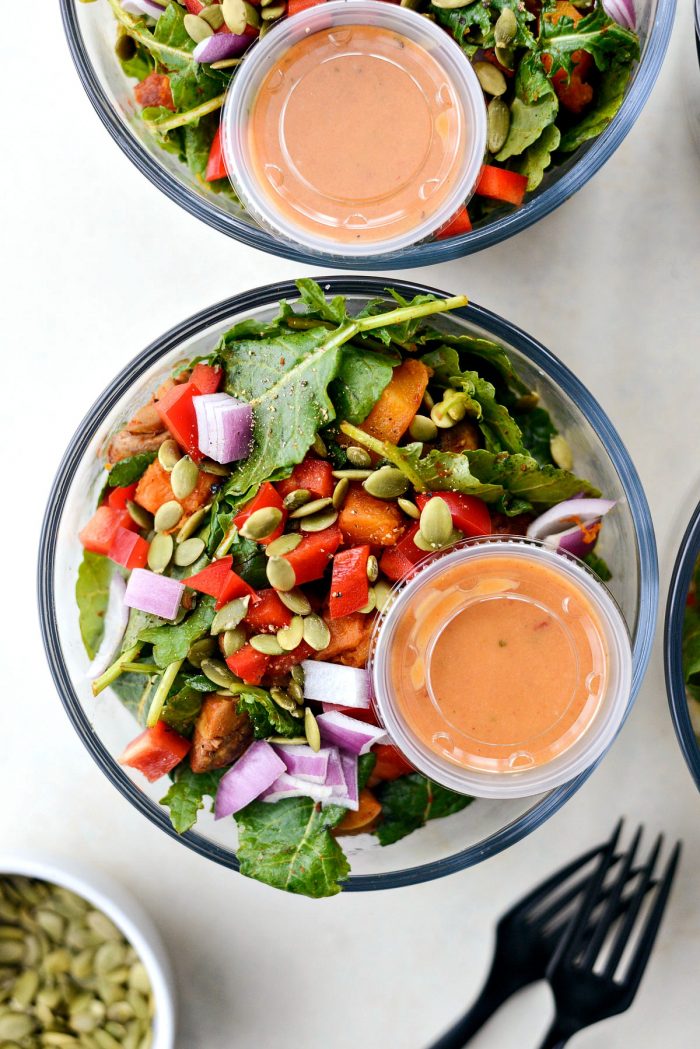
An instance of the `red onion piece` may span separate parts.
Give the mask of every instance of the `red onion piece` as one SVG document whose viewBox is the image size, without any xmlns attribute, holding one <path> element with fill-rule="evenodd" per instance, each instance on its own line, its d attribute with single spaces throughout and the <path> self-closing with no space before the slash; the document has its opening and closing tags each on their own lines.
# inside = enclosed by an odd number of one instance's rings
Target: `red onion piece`
<svg viewBox="0 0 700 1049">
<path fill-rule="evenodd" d="M 129 579 L 124 597 L 124 605 L 156 615 L 164 619 L 173 620 L 177 615 L 185 586 L 181 581 L 143 569 L 134 569 Z"/>
<path fill-rule="evenodd" d="M 366 670 L 323 661 L 309 660 L 302 663 L 305 677 L 304 684 L 304 694 L 306 698 L 322 702 L 332 696 L 334 705 L 364 709 L 368 709 L 370 705 L 369 676 Z"/>
<path fill-rule="evenodd" d="M 198 43 L 193 52 L 193 56 L 196 61 L 203 63 L 212 63 L 238 57 L 243 53 L 257 37 L 251 34 L 240 35 L 222 32 L 210 36 Z"/>
<path fill-rule="evenodd" d="M 347 796 L 347 788 L 340 759 L 340 752 L 336 746 L 327 748 L 329 756 L 328 765 L 328 769 L 325 784 L 332 787 L 333 791 L 333 796 Z"/>
<path fill-rule="evenodd" d="M 309 746 L 297 745 L 291 746 L 277 745 L 273 748 L 284 763 L 289 774 L 300 779 L 319 784 L 325 784 L 328 771 L 329 748 L 324 748 L 317 752 L 313 751 Z"/>
<path fill-rule="evenodd" d="M 253 416 L 251 405 L 224 393 L 218 393 L 193 397 L 198 431 L 198 446 L 201 452 L 220 464 L 229 463 L 246 457 L 249 453 L 252 440 Z"/>
<path fill-rule="evenodd" d="M 136 16 L 144 14 L 158 20 L 162 14 L 166 5 L 156 2 L 156 0 L 122 0 L 121 5 L 125 12 Z"/>
<path fill-rule="evenodd" d="M 615 501 L 598 498 L 582 498 L 567 500 L 551 508 L 534 520 L 530 525 L 527 531 L 527 536 L 532 539 L 543 540 L 548 536 L 558 533 L 579 522 L 590 523 L 602 517 L 616 505 Z"/>
<path fill-rule="evenodd" d="M 345 807 L 356 810 L 359 808 L 358 762 L 354 756 L 340 752 L 340 760 L 346 785 L 346 799 L 339 799 L 339 803 L 342 804 L 347 801 Z"/>
<path fill-rule="evenodd" d="M 267 803 L 273 803 L 285 798 L 300 797 L 308 797 L 317 802 L 329 801 L 332 793 L 331 787 L 310 782 L 283 772 L 260 796 L 260 800 Z"/>
<path fill-rule="evenodd" d="M 599 519 L 582 526 L 576 525 L 565 531 L 546 537 L 545 544 L 557 550 L 562 550 L 579 558 L 584 558 L 596 544 L 598 537 L 597 529 L 591 527 L 599 523 Z"/>
<path fill-rule="evenodd" d="M 386 740 L 386 732 L 382 729 L 357 720 L 339 712 L 331 712 L 318 715 L 317 720 L 322 739 L 326 742 L 358 756 L 367 753 L 375 743 Z"/>
<path fill-rule="evenodd" d="M 266 740 L 258 740 L 250 745 L 244 753 L 220 781 L 215 800 L 215 819 L 218 820 L 234 814 L 257 798 L 271 786 L 285 771 L 285 764 Z"/>
<path fill-rule="evenodd" d="M 633 0 L 603 0 L 603 7 L 608 16 L 623 27 L 632 30 L 636 28 L 636 14 Z"/>
<path fill-rule="evenodd" d="M 109 588 L 107 611 L 104 620 L 104 632 L 102 641 L 98 650 L 88 669 L 88 675 L 91 679 L 100 676 L 112 663 L 125 631 L 129 616 L 129 611 L 125 601 L 126 584 L 121 574 L 115 570 L 112 575 Z"/>
</svg>

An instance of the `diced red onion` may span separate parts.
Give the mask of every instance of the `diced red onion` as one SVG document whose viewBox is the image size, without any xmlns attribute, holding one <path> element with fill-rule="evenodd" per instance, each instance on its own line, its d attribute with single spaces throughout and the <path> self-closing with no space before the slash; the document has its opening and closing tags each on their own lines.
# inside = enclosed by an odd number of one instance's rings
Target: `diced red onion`
<svg viewBox="0 0 700 1049">
<path fill-rule="evenodd" d="M 338 803 L 356 811 L 359 807 L 358 763 L 356 756 L 340 752 L 340 760 L 346 785 L 346 793 L 345 797 L 338 800 Z"/>
<path fill-rule="evenodd" d="M 162 14 L 166 5 L 156 2 L 156 0 L 121 0 L 121 6 L 125 12 L 137 16 L 143 14 L 147 15 L 157 20 Z"/>
<path fill-rule="evenodd" d="M 317 720 L 321 736 L 324 741 L 358 756 L 367 753 L 374 744 L 387 739 L 385 730 L 365 723 L 336 711 L 318 715 Z"/>
<path fill-rule="evenodd" d="M 625 28 L 630 29 L 636 29 L 636 14 L 633 0 L 603 0 L 603 7 L 609 17 Z"/>
<path fill-rule="evenodd" d="M 125 600 L 126 584 L 121 574 L 115 570 L 112 575 L 109 588 L 107 609 L 104 621 L 104 633 L 99 649 L 91 663 L 88 669 L 88 675 L 91 679 L 100 676 L 111 664 L 125 632 L 129 616 L 129 612 Z"/>
<path fill-rule="evenodd" d="M 220 781 L 215 800 L 215 818 L 218 820 L 234 814 L 246 806 L 270 788 L 273 783 L 285 772 L 284 762 L 275 752 L 271 745 L 264 740 L 258 740 L 251 744 L 230 770 L 226 772 Z"/>
<path fill-rule="evenodd" d="M 286 798 L 299 797 L 308 797 L 317 802 L 329 801 L 332 793 L 331 787 L 320 784 L 312 783 L 307 780 L 296 777 L 283 772 L 260 796 L 260 800 L 267 803 L 273 803 Z"/>
<path fill-rule="evenodd" d="M 287 772 L 291 775 L 310 782 L 320 784 L 325 784 L 328 771 L 328 764 L 330 748 L 323 748 L 316 753 L 310 746 L 297 745 L 291 746 L 275 745 L 275 751 L 285 764 Z"/>
<path fill-rule="evenodd" d="M 197 44 L 193 52 L 193 56 L 196 61 L 203 63 L 212 63 L 240 56 L 257 37 L 252 34 L 239 35 L 231 33 L 216 33 Z"/>
<path fill-rule="evenodd" d="M 156 615 L 164 619 L 173 620 L 177 615 L 185 588 L 184 582 L 143 569 L 138 568 L 133 570 L 129 579 L 124 597 L 124 604 L 129 607 L 137 608 L 141 611 Z"/>
<path fill-rule="evenodd" d="M 616 505 L 615 501 L 599 498 L 581 498 L 567 500 L 551 508 L 535 519 L 529 526 L 526 534 L 530 538 L 538 540 L 545 540 L 548 536 L 560 533 L 572 525 L 580 522 L 591 523 L 602 517 Z"/>
<path fill-rule="evenodd" d="M 253 415 L 251 406 L 225 393 L 217 393 L 193 397 L 198 429 L 198 446 L 201 452 L 213 460 L 223 464 L 232 462 L 246 457 L 249 453 L 252 440 Z"/>
<path fill-rule="evenodd" d="M 340 752 L 336 746 L 327 748 L 329 756 L 328 765 L 328 769 L 325 784 L 332 787 L 334 797 L 347 795 L 347 788 L 340 759 Z"/>
<path fill-rule="evenodd" d="M 596 544 L 598 537 L 597 525 L 599 524 L 600 518 L 582 525 L 576 525 L 562 532 L 547 536 L 543 541 L 546 546 L 556 550 L 561 550 L 581 559 L 587 555 Z"/>
<path fill-rule="evenodd" d="M 333 704 L 361 709 L 369 709 L 370 703 L 369 676 L 367 670 L 324 661 L 309 660 L 302 663 L 305 677 L 304 684 L 304 696 L 311 700 L 324 701 L 333 696 Z"/>
</svg>

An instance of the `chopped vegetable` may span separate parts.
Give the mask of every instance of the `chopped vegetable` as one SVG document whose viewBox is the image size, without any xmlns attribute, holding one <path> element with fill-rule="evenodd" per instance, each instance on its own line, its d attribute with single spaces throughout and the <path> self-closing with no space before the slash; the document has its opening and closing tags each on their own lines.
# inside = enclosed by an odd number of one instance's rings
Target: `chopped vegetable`
<svg viewBox="0 0 700 1049">
<path fill-rule="evenodd" d="M 175 499 L 170 480 L 170 475 L 156 459 L 147 468 L 138 483 L 134 501 L 154 515 L 164 503 Z M 200 470 L 194 490 L 185 498 L 179 500 L 185 515 L 193 514 L 201 505 L 206 503 L 216 478 L 213 475 Z M 178 523 L 179 528 L 183 523 L 182 518 Z"/>
<path fill-rule="evenodd" d="M 478 195 L 492 199 L 520 206 L 524 198 L 527 187 L 527 178 L 513 171 L 491 165 L 483 165 L 475 190 Z"/>
<path fill-rule="evenodd" d="M 193 54 L 195 60 L 202 63 L 212 63 L 239 57 L 252 43 L 256 37 L 253 33 L 237 34 L 225 32 L 220 32 L 206 38 L 196 45 Z"/>
<path fill-rule="evenodd" d="M 137 485 L 135 481 L 133 484 L 126 486 L 111 487 L 106 500 L 108 506 L 113 509 L 120 510 L 126 510 L 127 501 L 134 501 Z"/>
<path fill-rule="evenodd" d="M 199 572 L 187 578 L 186 583 L 188 587 L 216 598 L 218 608 L 237 597 L 252 596 L 256 591 L 232 570 L 233 556 L 228 555 L 213 562 Z"/>
<path fill-rule="evenodd" d="M 155 726 L 147 729 L 133 740 L 126 748 L 118 760 L 121 765 L 133 768 L 143 774 L 149 782 L 154 782 L 177 766 L 188 753 L 191 747 L 191 742 L 172 729 L 164 721 L 158 721 Z"/>
<path fill-rule="evenodd" d="M 225 164 L 223 153 L 221 138 L 221 127 L 219 126 L 212 141 L 209 154 L 204 179 L 208 182 L 214 182 L 228 177 L 228 173 Z"/>
<path fill-rule="evenodd" d="M 325 784 L 328 771 L 329 756 L 331 748 L 325 748 L 317 752 L 313 751 L 309 746 L 294 746 L 276 745 L 274 749 L 284 763 L 289 774 L 304 780 L 319 784 Z"/>
<path fill-rule="evenodd" d="M 465 495 L 453 492 L 440 492 L 436 493 L 449 507 L 454 527 L 468 537 L 482 536 L 491 534 L 491 519 L 487 505 L 479 497 Z M 427 495 L 417 495 L 416 500 L 418 506 L 421 511 L 431 497 Z"/>
<path fill-rule="evenodd" d="M 128 569 L 145 567 L 148 555 L 149 545 L 144 539 L 132 530 L 119 526 L 111 543 L 107 556 L 116 563 Z"/>
<path fill-rule="evenodd" d="M 215 802 L 215 818 L 218 820 L 234 814 L 252 802 L 271 786 L 285 770 L 284 762 L 275 752 L 272 746 L 263 740 L 256 740 L 222 778 L 217 791 Z"/>
<path fill-rule="evenodd" d="M 322 739 L 328 743 L 356 755 L 366 754 L 374 744 L 386 740 L 386 732 L 381 728 L 376 728 L 349 716 L 336 712 L 330 712 L 319 715 L 317 719 Z"/>
<path fill-rule="evenodd" d="M 445 239 L 471 232 L 472 226 L 466 206 L 462 206 L 449 222 L 436 233 L 436 239 Z"/>
<path fill-rule="evenodd" d="M 193 398 L 202 395 L 195 385 L 190 382 L 174 386 L 155 404 L 163 424 L 170 432 L 174 439 L 195 462 L 199 462 L 203 458 L 198 445 L 197 422 Z"/>
<path fill-rule="evenodd" d="M 333 704 L 349 708 L 370 708 L 370 686 L 368 672 L 364 669 L 345 666 L 330 662 L 309 660 L 302 663 L 304 674 L 304 694 L 306 698 L 321 702 L 328 702 L 331 696 Z"/>
<path fill-rule="evenodd" d="M 240 531 L 251 516 L 260 509 L 273 508 L 280 510 L 282 518 L 278 527 L 268 535 L 258 541 L 263 545 L 267 545 L 272 542 L 283 533 L 287 514 L 281 497 L 273 485 L 269 482 L 265 482 L 260 488 L 256 495 L 234 519 L 233 522 Z"/>
<path fill-rule="evenodd" d="M 294 550 L 283 556 L 294 569 L 296 582 L 298 586 L 320 579 L 323 575 L 342 540 L 342 534 L 336 524 L 328 528 L 305 536 Z"/>
<path fill-rule="evenodd" d="M 292 619 L 292 613 L 281 601 L 276 591 L 272 589 L 266 589 L 254 595 L 249 605 L 245 620 L 246 625 L 250 628 L 253 633 L 275 633 L 280 629 L 289 625 Z"/>
<path fill-rule="evenodd" d="M 226 658 L 227 667 L 247 684 L 259 686 L 267 671 L 270 660 L 269 656 L 257 650 L 250 644 L 246 644 L 235 653 Z"/>
<path fill-rule="evenodd" d="M 378 821 L 382 808 L 370 789 L 363 788 L 359 795 L 358 807 L 356 811 L 348 811 L 335 830 L 335 834 L 342 836 L 370 832 Z"/>
<path fill-rule="evenodd" d="M 367 544 L 384 547 L 396 544 L 405 530 L 405 518 L 395 502 L 377 498 L 367 493 L 361 485 L 352 484 L 339 515 L 338 523 L 345 542 L 349 544 Z"/>
<path fill-rule="evenodd" d="M 336 619 L 360 610 L 367 605 L 369 597 L 369 585 L 367 566 L 370 553 L 370 545 L 362 545 L 336 553 L 333 562 L 329 608 L 330 619 Z"/>
<path fill-rule="evenodd" d="M 228 463 L 245 458 L 249 452 L 252 438 L 253 415 L 250 405 L 225 393 L 213 393 L 194 397 L 193 402 L 197 424 L 197 443 L 200 452 L 218 463 Z"/>
<path fill-rule="evenodd" d="M 91 519 L 83 528 L 79 534 L 79 539 L 86 551 L 99 554 L 108 555 L 111 546 L 120 528 L 131 529 L 137 528 L 127 510 L 116 510 L 108 506 L 104 505 L 98 508 Z"/>
<path fill-rule="evenodd" d="M 174 620 L 178 613 L 185 588 L 184 584 L 173 578 L 155 573 L 143 568 L 138 568 L 133 570 L 128 582 L 124 599 L 125 605 L 168 620 Z"/>
<path fill-rule="evenodd" d="M 360 428 L 375 439 L 397 443 L 406 431 L 419 408 L 428 384 L 429 374 L 428 369 L 417 359 L 407 358 L 400 366 L 394 369 L 391 380 L 381 393 L 379 398 Z"/>
<path fill-rule="evenodd" d="M 200 361 L 194 367 L 191 372 L 189 382 L 196 386 L 201 395 L 210 395 L 217 392 L 221 384 L 223 377 L 223 371 L 222 367 L 210 365 Z"/>
<path fill-rule="evenodd" d="M 293 491 L 300 489 L 308 490 L 314 498 L 326 498 L 332 495 L 335 484 L 332 472 L 333 468 L 330 462 L 326 460 L 307 457 L 303 462 L 294 467 L 289 477 L 277 482 L 275 486 L 279 494 L 283 499 Z"/>
<path fill-rule="evenodd" d="M 378 744 L 373 748 L 373 752 L 376 756 L 376 761 L 370 782 L 391 781 L 414 772 L 413 767 L 395 746 L 391 744 Z"/>
<path fill-rule="evenodd" d="M 318 802 L 330 801 L 332 793 L 332 787 L 312 782 L 305 778 L 297 777 L 283 772 L 268 789 L 262 792 L 260 800 L 271 804 L 285 798 L 302 797 L 308 797 Z"/>
</svg>

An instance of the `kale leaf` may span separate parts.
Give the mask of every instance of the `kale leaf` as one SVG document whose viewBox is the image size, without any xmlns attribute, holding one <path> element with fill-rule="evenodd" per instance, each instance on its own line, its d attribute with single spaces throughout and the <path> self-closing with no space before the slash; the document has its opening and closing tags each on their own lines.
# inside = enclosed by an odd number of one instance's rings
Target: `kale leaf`
<svg viewBox="0 0 700 1049">
<path fill-rule="evenodd" d="M 618 111 L 622 103 L 632 71 L 631 64 L 615 62 L 601 77 L 594 104 L 578 123 L 564 131 L 559 148 L 563 152 L 572 152 L 585 142 L 600 135 L 608 126 Z"/>
<path fill-rule="evenodd" d="M 146 627 L 140 630 L 138 635 L 139 640 L 153 644 L 153 657 L 158 667 L 163 668 L 178 660 L 185 658 L 192 643 L 205 635 L 212 623 L 215 612 L 215 599 L 205 595 L 200 601 L 195 611 L 180 623 L 153 627 Z"/>
<path fill-rule="evenodd" d="M 191 770 L 188 762 L 184 762 L 175 770 L 173 783 L 160 803 L 169 807 L 171 823 L 178 834 L 182 834 L 190 830 L 195 823 L 199 812 L 204 808 L 204 798 L 208 796 L 214 799 L 221 779 L 227 770 L 223 768 L 204 773 L 196 773 Z"/>
<path fill-rule="evenodd" d="M 607 582 L 612 579 L 612 572 L 604 559 L 598 555 L 594 550 L 584 556 L 583 560 L 598 576 L 603 582 Z M 700 656 L 700 648 L 699 653 Z"/>
<path fill-rule="evenodd" d="M 79 626 L 83 644 L 90 659 L 94 658 L 100 646 L 104 633 L 104 624 L 109 598 L 109 591 L 114 565 L 109 559 L 102 555 L 85 551 L 78 572 L 75 591 L 75 595 L 79 613 Z"/>
<path fill-rule="evenodd" d="M 540 20 L 540 46 L 542 51 L 551 57 L 550 76 L 562 68 L 569 74 L 574 66 L 572 56 L 575 51 L 583 50 L 592 56 L 599 71 L 604 72 L 613 64 L 628 66 L 639 57 L 639 43 L 636 33 L 624 28 L 607 15 L 601 4 L 575 24 L 571 18 L 563 15 L 556 23 L 545 17 Z"/>
<path fill-rule="evenodd" d="M 255 739 L 262 739 L 274 736 L 294 737 L 303 734 L 303 726 L 301 721 L 292 717 L 289 713 L 276 705 L 266 690 L 250 686 L 243 689 L 238 696 L 237 710 L 238 714 L 247 713 L 253 725 Z"/>
<path fill-rule="evenodd" d="M 527 190 L 533 192 L 541 183 L 546 169 L 551 165 L 552 155 L 559 147 L 561 140 L 561 133 L 557 125 L 551 124 L 543 130 L 539 138 L 523 152 L 515 169 L 528 179 Z"/>
<path fill-rule="evenodd" d="M 547 409 L 537 407 L 529 411 L 517 415 L 517 419 L 522 435 L 523 444 L 526 450 L 541 466 L 554 464 L 551 453 L 551 440 L 557 433 Z"/>
<path fill-rule="evenodd" d="M 182 735 L 189 736 L 193 730 L 195 721 L 201 710 L 203 699 L 202 691 L 194 688 L 190 684 L 186 684 L 167 697 L 159 717 L 173 729 Z M 214 690 L 210 681 L 208 691 Z"/>
<path fill-rule="evenodd" d="M 391 380 L 394 364 L 392 359 L 374 351 L 346 345 L 342 351 L 338 375 L 330 384 L 330 394 L 338 416 L 354 423 L 361 423 L 366 418 L 382 392 Z"/>
<path fill-rule="evenodd" d="M 496 160 L 502 162 L 520 154 L 539 139 L 544 129 L 554 122 L 558 114 L 559 102 L 551 82 L 545 72 L 539 55 L 531 53 L 526 55 L 519 65 L 515 80 L 515 96 L 511 104 L 511 124 L 505 144 L 496 155 Z"/>
<path fill-rule="evenodd" d="M 525 512 L 531 509 L 551 506 L 582 493 L 587 496 L 598 497 L 601 492 L 588 482 L 567 471 L 548 465 L 541 466 L 536 459 L 524 454 L 509 455 L 505 453 L 495 454 L 484 449 L 464 453 L 469 462 L 472 474 L 485 485 L 499 485 L 503 488 L 502 510 L 510 515 Z"/>
<path fill-rule="evenodd" d="M 126 487 L 138 481 L 149 465 L 155 460 L 157 453 L 153 451 L 146 451 L 124 458 L 113 465 L 108 474 L 107 483 L 108 487 Z"/>
<path fill-rule="evenodd" d="M 392 844 L 423 826 L 430 820 L 447 816 L 462 810 L 472 803 L 472 797 L 452 792 L 417 773 L 413 773 L 381 784 L 375 789 L 375 793 L 382 806 L 382 819 L 374 832 L 383 846 Z"/>
</svg>

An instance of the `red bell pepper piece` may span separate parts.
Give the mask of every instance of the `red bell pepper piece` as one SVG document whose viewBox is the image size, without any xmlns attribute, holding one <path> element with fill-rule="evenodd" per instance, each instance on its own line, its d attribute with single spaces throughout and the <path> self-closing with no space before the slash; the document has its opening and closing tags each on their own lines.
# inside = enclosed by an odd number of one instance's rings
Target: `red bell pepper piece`
<svg viewBox="0 0 700 1049">
<path fill-rule="evenodd" d="M 109 507 L 118 510 L 125 510 L 127 501 L 133 501 L 136 493 L 138 482 L 128 486 L 120 486 L 111 488 L 107 497 L 106 502 Z"/>
<path fill-rule="evenodd" d="M 288 674 L 293 666 L 304 661 L 314 655 L 314 650 L 306 642 L 302 641 L 298 647 L 291 651 L 279 656 L 270 657 L 265 677 L 269 679 L 283 677 Z"/>
<path fill-rule="evenodd" d="M 166 74 L 162 74 L 154 71 L 134 87 L 134 96 L 136 101 L 142 108 L 161 107 L 168 109 L 174 112 L 176 108 L 173 98 L 170 77 Z"/>
<path fill-rule="evenodd" d="M 527 178 L 519 173 L 489 165 L 483 165 L 474 193 L 478 195 L 512 204 L 517 206 L 522 204 L 527 187 Z"/>
<path fill-rule="evenodd" d="M 335 524 L 330 527 L 304 537 L 299 545 L 292 551 L 284 556 L 294 568 L 297 585 L 302 585 L 322 577 L 331 559 L 342 542 L 342 534 L 338 526 Z"/>
<path fill-rule="evenodd" d="M 126 510 L 118 510 L 106 505 L 101 505 L 90 520 L 79 533 L 79 538 L 84 548 L 90 552 L 107 555 L 119 528 L 135 530 L 137 526 Z"/>
<path fill-rule="evenodd" d="M 201 395 L 198 389 L 192 382 L 172 386 L 156 404 L 157 410 L 163 423 L 177 443 L 184 449 L 195 462 L 199 462 L 203 457 L 198 445 L 198 433 L 195 410 L 192 400 L 194 396 Z"/>
<path fill-rule="evenodd" d="M 296 489 L 306 489 L 318 498 L 326 498 L 331 496 L 334 488 L 334 480 L 332 474 L 333 468 L 330 462 L 321 459 L 307 458 L 301 463 L 295 466 L 289 478 L 276 482 L 276 488 L 282 499 Z"/>
<path fill-rule="evenodd" d="M 146 730 L 130 742 L 119 759 L 120 764 L 133 768 L 141 772 L 149 782 L 154 782 L 169 772 L 181 762 L 191 748 L 192 743 L 171 728 L 162 719 L 153 727 Z"/>
<path fill-rule="evenodd" d="M 414 772 L 415 770 L 395 746 L 390 744 L 377 744 L 372 748 L 372 752 L 376 757 L 376 762 L 371 774 L 373 779 L 381 781 L 393 780 Z"/>
<path fill-rule="evenodd" d="M 288 0 L 287 7 L 287 16 L 290 17 L 296 14 L 309 9 L 325 1 L 323 0 Z"/>
<path fill-rule="evenodd" d="M 438 496 L 446 502 L 450 510 L 454 527 L 467 536 L 472 537 L 492 534 L 492 530 L 490 514 L 485 503 L 477 497 L 454 492 L 439 492 L 432 495 L 421 494 L 416 497 L 416 503 L 421 510 L 433 495 Z"/>
<path fill-rule="evenodd" d="M 197 388 L 198 392 L 202 395 L 212 394 L 218 391 L 223 375 L 223 368 L 217 367 L 200 362 L 195 365 L 191 373 L 189 382 Z"/>
<path fill-rule="evenodd" d="M 239 677 L 246 683 L 252 685 L 259 685 L 267 670 L 271 657 L 254 649 L 250 644 L 246 644 L 237 652 L 227 658 L 226 663 L 232 673 Z"/>
<path fill-rule="evenodd" d="M 329 606 L 329 615 L 331 619 L 336 619 L 357 611 L 367 604 L 369 597 L 369 582 L 367 574 L 367 564 L 370 553 L 370 545 L 362 545 L 335 553 L 333 564 Z"/>
<path fill-rule="evenodd" d="M 233 556 L 229 555 L 213 562 L 205 568 L 184 580 L 188 587 L 217 598 L 217 608 L 238 596 L 254 595 L 255 591 L 241 578 L 232 569 Z"/>
<path fill-rule="evenodd" d="M 221 126 L 216 131 L 210 150 L 205 175 L 205 181 L 210 182 L 216 181 L 227 177 L 228 175 L 224 160 L 221 138 Z"/>
<path fill-rule="evenodd" d="M 436 239 L 445 239 L 472 231 L 472 226 L 466 206 L 462 206 L 456 214 L 451 218 L 449 222 L 436 233 Z"/>
<path fill-rule="evenodd" d="M 183 0 L 183 3 L 189 14 L 199 15 L 206 5 L 199 0 Z"/>
<path fill-rule="evenodd" d="M 274 589 L 266 589 L 257 593 L 252 599 L 244 621 L 254 633 L 275 633 L 280 629 L 289 625 L 292 619 L 292 613 L 283 603 Z"/>
<path fill-rule="evenodd" d="M 217 611 L 230 601 L 240 597 L 250 596 L 252 597 L 255 593 L 254 589 L 239 576 L 235 572 L 231 571 L 226 578 L 224 585 L 215 605 Z"/>
<path fill-rule="evenodd" d="M 258 541 L 263 545 L 267 545 L 282 534 L 287 516 L 287 512 L 283 504 L 282 498 L 270 482 L 265 482 L 260 488 L 256 495 L 234 519 L 233 522 L 239 530 L 253 513 L 262 508 L 274 507 L 282 511 L 282 519 L 277 529 L 267 537 Z"/>
<path fill-rule="evenodd" d="M 381 571 L 390 581 L 397 582 L 405 577 L 414 568 L 414 563 L 396 546 L 394 547 L 386 548 L 381 557 L 379 563 Z"/>
<path fill-rule="evenodd" d="M 116 563 L 130 570 L 136 568 L 142 568 L 146 566 L 149 548 L 149 543 L 132 530 L 119 526 L 113 539 L 108 552 L 108 557 Z"/>
</svg>

